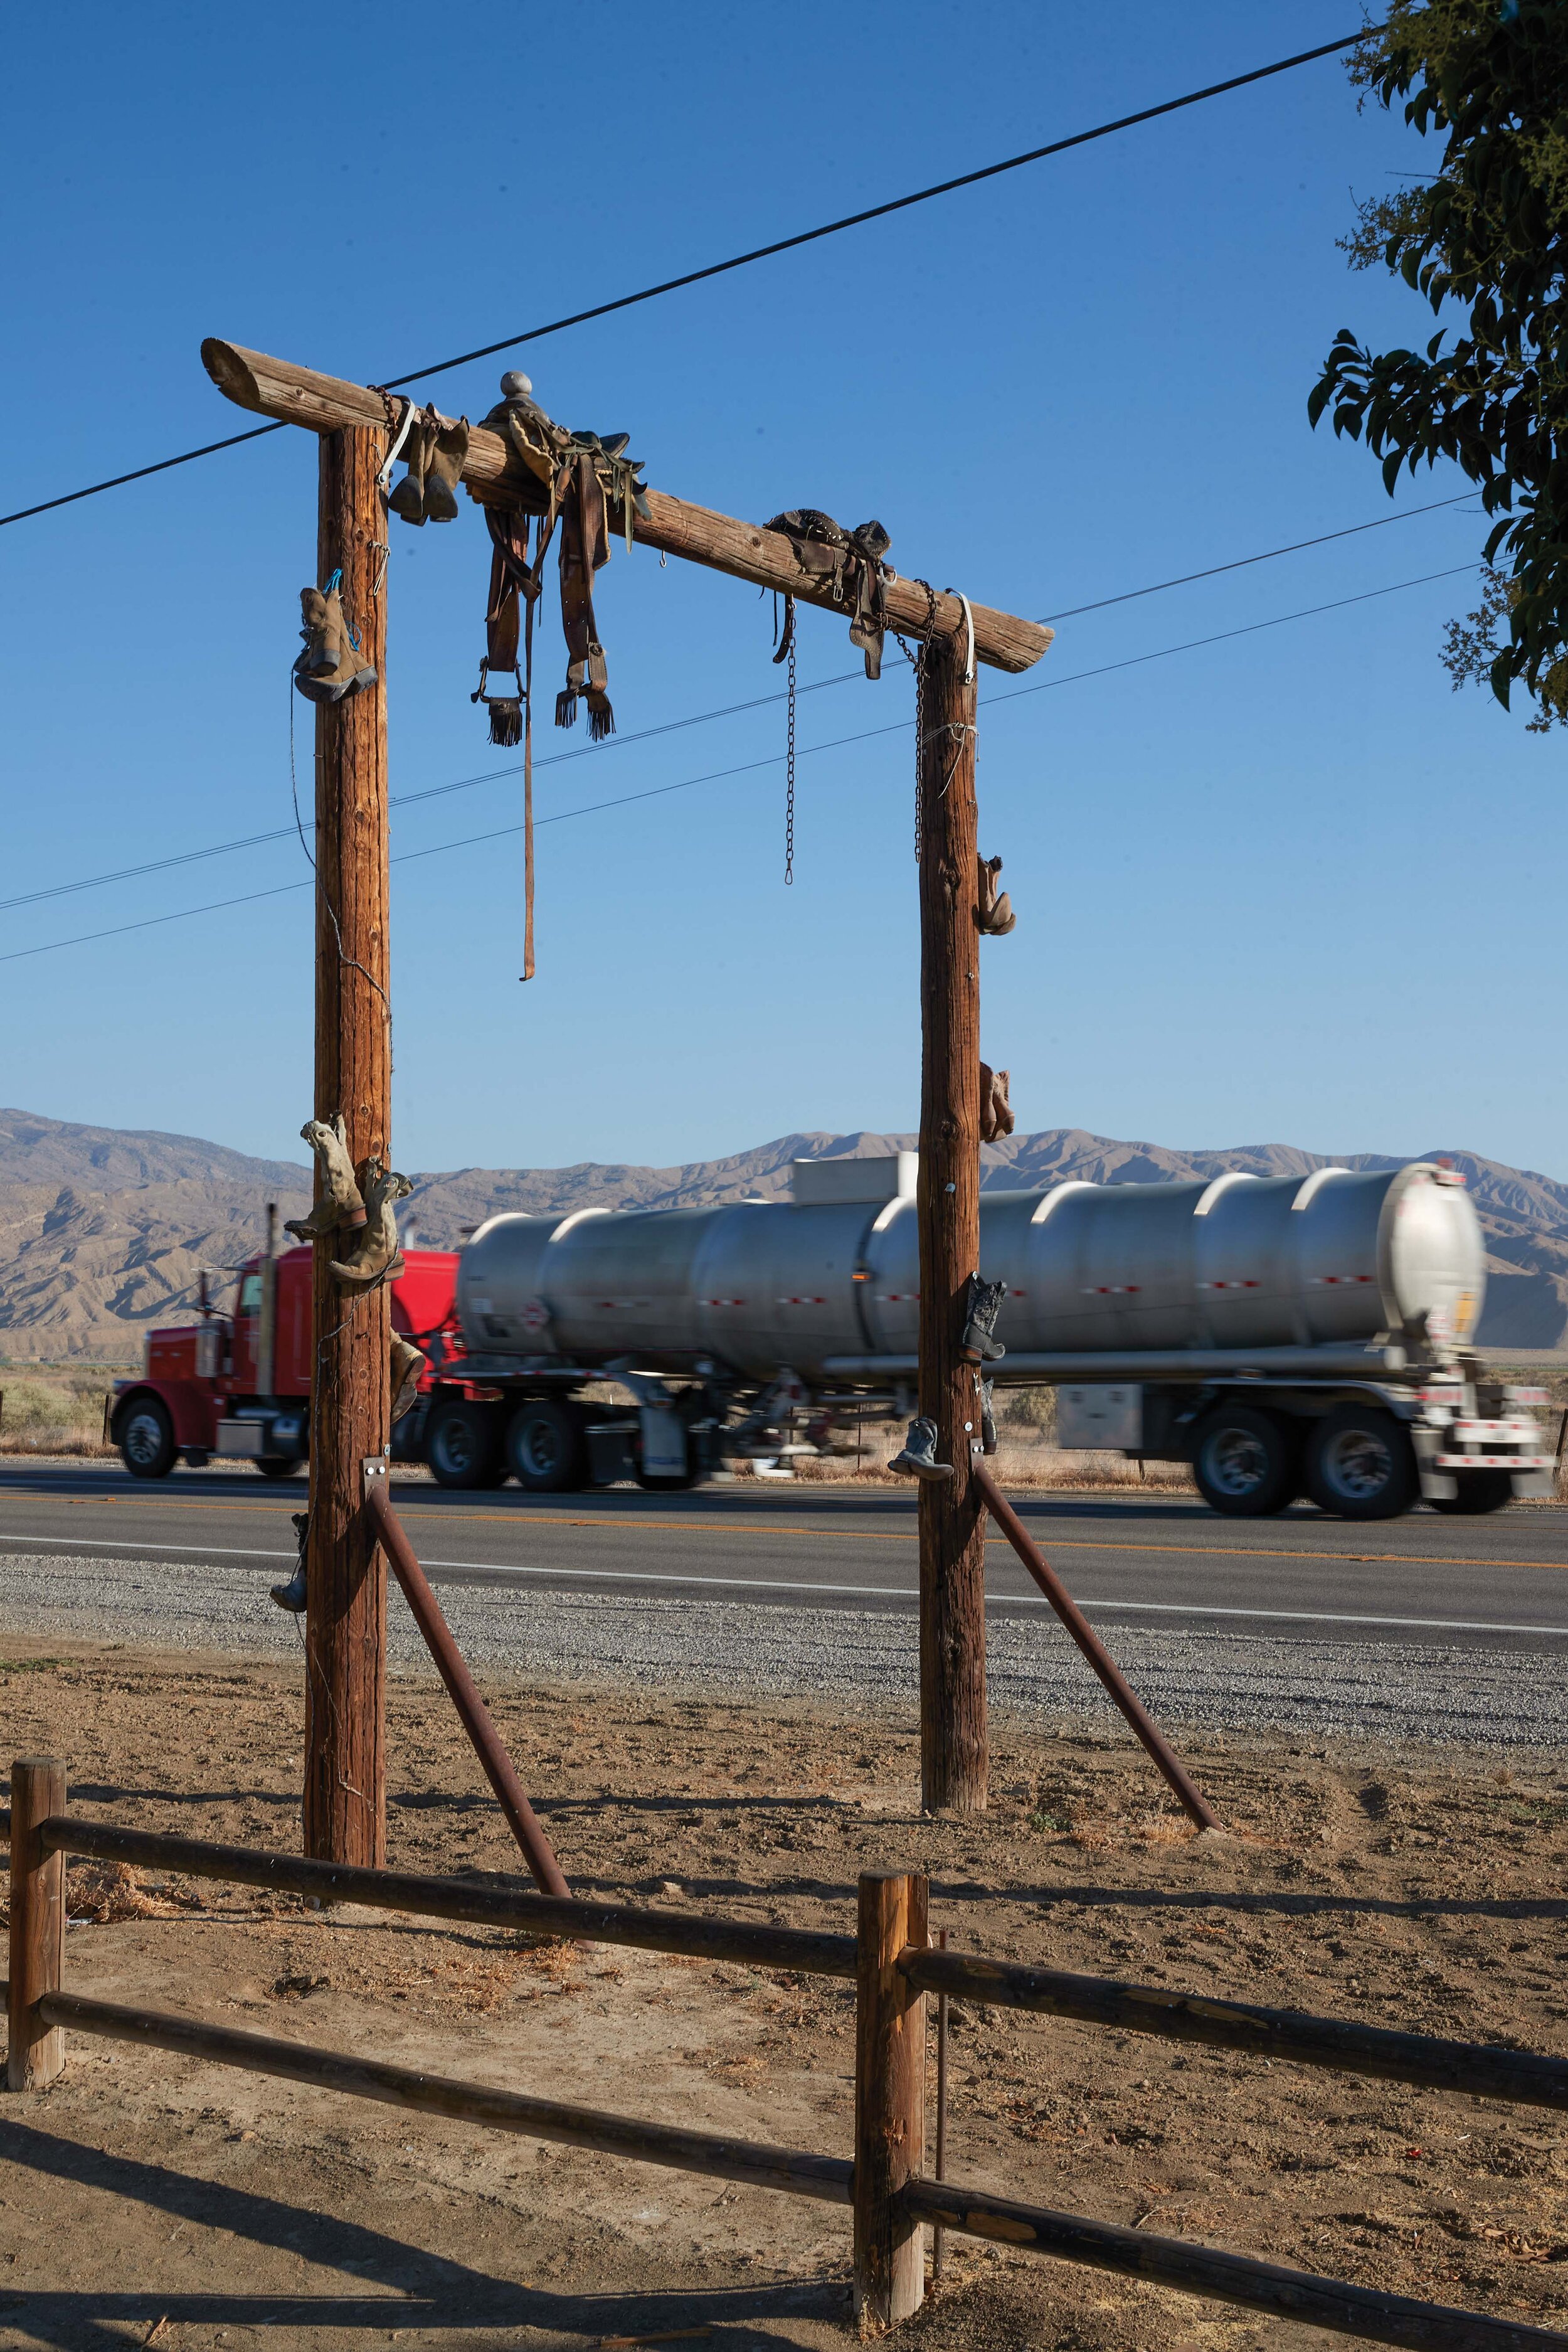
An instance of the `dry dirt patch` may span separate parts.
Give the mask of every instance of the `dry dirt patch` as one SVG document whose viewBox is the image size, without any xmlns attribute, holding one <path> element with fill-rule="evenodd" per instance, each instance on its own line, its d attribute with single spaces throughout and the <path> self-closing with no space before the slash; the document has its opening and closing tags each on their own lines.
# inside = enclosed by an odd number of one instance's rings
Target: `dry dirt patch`
<svg viewBox="0 0 1568 2352">
<path fill-rule="evenodd" d="M 845 1930 L 860 1869 L 890 1864 L 929 1871 L 935 1919 L 960 1945 L 1071 1968 L 1568 2053 L 1568 1777 L 1475 1759 L 1194 1742 L 1189 1759 L 1236 1835 L 1195 1842 L 1119 1737 L 997 1727 L 992 1815 L 977 1824 L 919 1819 L 913 1723 L 797 1705 L 742 1706 L 495 1688 L 495 1711 L 577 1890 Z M 696 2326 L 739 2343 L 840 2344 L 846 2329 L 847 2218 L 828 2208 L 488 2134 L 215 2068 L 79 2039 L 55 2090 L 0 2102 L 0 2345 L 91 2346 L 189 2345 L 576 2344 Z M 1001 2191 L 1551 2326 L 1568 2326 L 1567 2134 L 1555 2116 L 969 2008 L 955 2016 L 951 2170 Z M 402 1919 L 332 1923 L 287 1897 L 78 1864 L 71 1874 L 68 1979 L 86 1990 L 582 2102 L 847 2154 L 852 2000 L 839 1984 Z M 122 1822 L 285 1848 L 295 1844 L 301 1707 L 294 1673 L 270 1664 L 81 1647 L 44 1656 L 14 1641 L 0 1668 L 5 1753 L 57 1752 L 68 1759 L 75 1809 Z M 955 2245 L 947 2286 L 912 2330 L 934 2346 L 1177 2347 L 1323 2340 L 1096 2274 Z M 406 1868 L 515 1880 L 517 1858 L 440 1690 L 399 1677 L 390 1695 L 390 1861 Z"/>
</svg>

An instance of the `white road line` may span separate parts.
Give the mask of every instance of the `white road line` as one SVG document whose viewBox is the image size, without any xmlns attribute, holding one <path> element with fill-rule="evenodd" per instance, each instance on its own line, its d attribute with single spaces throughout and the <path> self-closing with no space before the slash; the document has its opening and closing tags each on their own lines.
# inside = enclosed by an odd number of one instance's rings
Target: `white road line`
<svg viewBox="0 0 1568 2352">
<path fill-rule="evenodd" d="M 693 1574 L 602 1569 L 559 1569 L 428 1559 L 421 1563 L 425 1568 L 500 1580 L 507 1577 L 553 1579 L 568 1584 L 590 1580 L 712 1588 L 736 1597 L 761 1590 L 819 1596 L 861 1597 L 917 1602 L 918 1589 L 755 1579 L 737 1580 Z M 1290 1622 L 1376 1626 L 1412 1630 L 1462 1631 L 1568 1639 L 1568 1625 L 1538 1625 L 1490 1621 L 1429 1620 L 1424 1618 L 1079 1596 L 1080 1607 L 1107 1612 L 1249 1619 Z M 13 1543 L 42 1545 L 65 1558 L 89 1549 L 120 1553 L 134 1549 L 160 1554 L 190 1553 L 198 1559 L 233 1557 L 294 1561 L 296 1552 L 252 1548 L 78 1541 L 65 1545 L 53 1538 L 0 1532 L 0 1552 Z M 1041 1595 L 991 1595 L 987 1606 L 1049 1609 L 1050 1603 Z"/>
</svg>

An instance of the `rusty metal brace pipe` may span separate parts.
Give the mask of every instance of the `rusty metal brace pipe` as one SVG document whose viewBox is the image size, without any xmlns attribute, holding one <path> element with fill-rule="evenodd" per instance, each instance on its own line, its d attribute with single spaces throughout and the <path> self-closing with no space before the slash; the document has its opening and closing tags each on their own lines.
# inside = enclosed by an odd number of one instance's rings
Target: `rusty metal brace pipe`
<svg viewBox="0 0 1568 2352">
<path fill-rule="evenodd" d="M 538 1887 L 548 1896 L 569 1897 L 570 1890 L 549 1840 L 538 1822 L 423 1570 L 392 1507 L 384 1456 L 363 1459 L 364 1503 L 405 1598 Z"/>
<path fill-rule="evenodd" d="M 984 1456 L 977 1452 L 971 1465 L 971 1477 L 979 1489 L 987 1507 L 1186 1811 L 1199 1829 L 1219 1829 L 1218 1816 L 1195 1784 L 1082 1612 L 1035 1545 L 1012 1506 L 997 1483 Z"/>
</svg>

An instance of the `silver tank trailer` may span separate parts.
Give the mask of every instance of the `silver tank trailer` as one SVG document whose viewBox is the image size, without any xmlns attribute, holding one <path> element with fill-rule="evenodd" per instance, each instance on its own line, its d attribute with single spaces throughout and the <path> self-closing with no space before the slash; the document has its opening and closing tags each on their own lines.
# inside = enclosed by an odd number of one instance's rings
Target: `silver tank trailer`
<svg viewBox="0 0 1568 2352">
<path fill-rule="evenodd" d="M 1472 1338 L 1484 1296 L 1484 1242 L 1469 1195 L 1447 1170 L 1417 1162 L 1395 1171 L 1317 1171 L 1302 1179 L 1227 1174 L 1207 1182 L 1107 1185 L 1067 1181 L 1040 1192 L 983 1192 L 980 1204 L 981 1273 L 1009 1286 L 998 1331 L 1007 1347 L 1000 1380 L 1084 1375 L 1084 1359 L 1164 1358 L 1158 1370 L 1212 1370 L 1220 1353 L 1362 1348 L 1380 1334 L 1418 1342 L 1426 1330 L 1464 1343 Z M 747 1202 L 707 1209 L 498 1215 L 477 1229 L 460 1260 L 456 1301 L 467 1345 L 476 1355 L 552 1356 L 597 1365 L 618 1360 L 648 1370 L 688 1370 L 706 1359 L 748 1381 L 770 1381 L 785 1368 L 817 1384 L 904 1370 L 916 1351 L 919 1306 L 915 1202 L 895 1200 L 820 1204 Z"/>
</svg>

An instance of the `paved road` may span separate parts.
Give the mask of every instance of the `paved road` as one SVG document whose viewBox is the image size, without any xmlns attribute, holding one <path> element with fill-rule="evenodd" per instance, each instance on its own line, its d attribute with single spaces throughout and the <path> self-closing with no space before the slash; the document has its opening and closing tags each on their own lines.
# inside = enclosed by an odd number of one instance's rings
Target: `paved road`
<svg viewBox="0 0 1568 2352">
<path fill-rule="evenodd" d="M 1024 1520 L 1092 1617 L 1103 1625 L 1247 1637 L 1560 1653 L 1568 1642 L 1568 1514 L 1552 1506 L 1518 1506 L 1486 1518 L 1457 1520 L 1424 1511 L 1394 1522 L 1353 1527 L 1301 1506 L 1274 1520 L 1228 1522 L 1187 1497 L 1054 1494 L 1019 1496 Z M 528 1498 L 514 1488 L 462 1496 L 412 1477 L 393 1486 L 397 1506 L 434 1583 L 448 1586 L 779 1606 L 852 1613 L 913 1612 L 917 1578 L 914 1497 L 896 1491 L 741 1486 L 659 1498 L 628 1488 L 553 1498 Z M 294 1551 L 288 1514 L 303 1505 L 303 1481 L 267 1486 L 247 1470 L 179 1473 L 156 1486 L 132 1482 L 117 1465 L 34 1465 L 10 1458 L 0 1464 L 0 1551 L 16 1557 L 144 1559 L 275 1580 Z M 1045 1606 L 1005 1543 L 993 1537 L 987 1559 L 991 1611 L 1000 1618 L 1030 1617 Z"/>
</svg>

